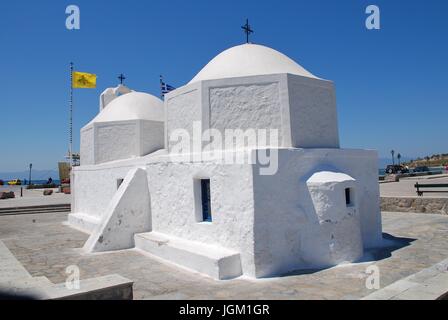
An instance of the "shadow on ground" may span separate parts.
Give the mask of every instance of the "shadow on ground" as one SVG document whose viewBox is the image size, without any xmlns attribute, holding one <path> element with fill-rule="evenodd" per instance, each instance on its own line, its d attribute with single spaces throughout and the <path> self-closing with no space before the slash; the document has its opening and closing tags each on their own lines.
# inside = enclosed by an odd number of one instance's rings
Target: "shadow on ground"
<svg viewBox="0 0 448 320">
<path fill-rule="evenodd" d="M 358 260 L 352 263 L 346 265 L 352 265 L 360 263 L 376 262 L 387 258 L 391 257 L 393 252 L 408 246 L 417 239 L 412 238 L 398 237 L 392 235 L 388 233 L 382 233 L 383 241 L 382 245 L 379 247 L 365 250 L 364 255 Z M 306 269 L 302 269 L 289 272 L 282 275 L 281 277 L 285 277 L 311 274 L 319 272 L 334 267 L 330 266 L 326 268 Z"/>
<path fill-rule="evenodd" d="M 391 257 L 393 252 L 408 246 L 417 239 L 413 238 L 397 237 L 392 235 L 388 233 L 382 233 L 383 241 L 382 245 L 379 247 L 366 250 L 364 255 L 355 263 L 373 262 L 385 259 Z"/>
<path fill-rule="evenodd" d="M 19 294 L 11 294 L 0 290 L 0 301 L 3 300 L 36 300 L 36 298 L 29 295 Z"/>
</svg>

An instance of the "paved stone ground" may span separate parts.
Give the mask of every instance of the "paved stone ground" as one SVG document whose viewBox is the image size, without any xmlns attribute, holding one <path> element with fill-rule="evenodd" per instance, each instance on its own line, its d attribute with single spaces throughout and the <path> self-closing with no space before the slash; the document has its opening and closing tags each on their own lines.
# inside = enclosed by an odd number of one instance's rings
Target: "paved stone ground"
<svg viewBox="0 0 448 320">
<path fill-rule="evenodd" d="M 444 175 L 434 176 L 411 177 L 407 178 L 401 178 L 399 182 L 395 182 L 383 183 L 380 184 L 380 197 L 417 197 L 416 190 L 414 186 L 416 182 L 422 183 L 423 184 L 427 183 L 428 184 L 439 183 L 448 184 L 448 178 L 445 173 Z M 444 193 L 424 193 L 424 198 L 448 198 L 448 192 Z"/>
<path fill-rule="evenodd" d="M 399 280 L 390 285 L 378 290 L 363 298 L 365 300 L 448 300 L 448 259 L 446 259 L 441 262 L 405 278 Z"/>
<path fill-rule="evenodd" d="M 69 194 L 57 193 L 57 188 L 51 189 L 53 190 L 53 194 L 49 196 L 43 196 L 43 189 L 33 189 L 29 190 L 24 186 L 14 186 L 4 185 L 0 187 L 0 192 L 5 191 L 13 191 L 15 194 L 15 198 L 11 199 L 0 199 L 0 208 L 17 207 L 30 206 L 41 205 L 64 204 L 70 204 L 71 200 L 71 195 Z M 21 187 L 23 188 L 23 197 L 20 197 L 20 191 Z"/>
<path fill-rule="evenodd" d="M 0 239 L 23 265 L 32 276 L 46 276 L 54 283 L 64 282 L 66 277 L 65 268 L 69 265 L 75 264 L 80 267 L 82 279 L 116 273 L 134 281 L 134 299 L 358 299 L 373 292 L 365 287 L 366 267 L 374 262 L 366 262 L 310 272 L 296 272 L 277 278 L 254 280 L 242 278 L 224 281 L 218 281 L 175 267 L 143 254 L 133 249 L 116 252 L 85 255 L 79 250 L 87 239 L 87 235 L 62 224 L 67 218 L 67 213 L 48 213 L 32 215 L 0 216 Z M 396 246 L 366 253 L 366 260 L 373 258 L 378 260 L 374 263 L 381 269 L 381 288 L 448 258 L 448 217 L 440 215 L 403 213 L 383 213 L 384 235 L 393 241 Z"/>
</svg>

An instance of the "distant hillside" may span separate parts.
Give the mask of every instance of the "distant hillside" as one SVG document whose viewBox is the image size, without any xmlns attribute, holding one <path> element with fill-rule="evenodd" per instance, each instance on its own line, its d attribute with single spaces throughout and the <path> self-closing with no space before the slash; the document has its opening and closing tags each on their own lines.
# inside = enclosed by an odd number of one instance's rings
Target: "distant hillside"
<svg viewBox="0 0 448 320">
<path fill-rule="evenodd" d="M 32 180 L 46 180 L 51 177 L 51 178 L 55 180 L 59 179 L 59 172 L 56 170 L 32 170 Z M 28 179 L 29 175 L 29 171 L 20 171 L 16 172 L 0 172 L 0 179 L 4 180 L 21 179 Z"/>
<path fill-rule="evenodd" d="M 388 165 L 392 164 L 392 159 L 391 157 L 389 158 L 380 158 L 378 159 L 378 163 L 379 169 L 385 169 L 387 166 Z M 407 161 L 411 161 L 411 158 L 407 157 L 403 157 L 400 159 L 400 163 L 403 163 Z M 395 162 L 397 165 L 398 161 L 397 158 L 395 158 Z"/>
<path fill-rule="evenodd" d="M 412 159 L 409 161 L 402 163 L 412 168 L 418 166 L 426 166 L 430 167 L 441 166 L 447 166 L 448 164 L 448 154 L 436 154 L 431 156 L 427 156 L 423 158 Z"/>
</svg>

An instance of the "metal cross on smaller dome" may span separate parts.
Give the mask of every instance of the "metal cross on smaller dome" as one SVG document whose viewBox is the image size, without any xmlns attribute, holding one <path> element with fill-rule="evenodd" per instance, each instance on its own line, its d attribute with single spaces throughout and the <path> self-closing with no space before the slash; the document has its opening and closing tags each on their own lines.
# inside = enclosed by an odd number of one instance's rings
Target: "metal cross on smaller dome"
<svg viewBox="0 0 448 320">
<path fill-rule="evenodd" d="M 120 84 L 123 84 L 123 81 L 127 78 L 122 74 L 121 73 L 118 77 L 119 81 L 120 79 Z"/>
<path fill-rule="evenodd" d="M 241 27 L 244 31 L 246 34 L 246 43 L 249 43 L 249 35 L 254 32 L 251 28 L 249 24 L 248 19 L 246 19 L 246 23 L 245 25 Z"/>
</svg>

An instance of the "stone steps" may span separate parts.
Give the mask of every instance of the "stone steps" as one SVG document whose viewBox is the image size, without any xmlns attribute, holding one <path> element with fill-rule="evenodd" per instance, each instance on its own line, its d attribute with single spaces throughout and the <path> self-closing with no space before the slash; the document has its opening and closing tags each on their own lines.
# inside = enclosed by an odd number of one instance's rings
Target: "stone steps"
<svg viewBox="0 0 448 320">
<path fill-rule="evenodd" d="M 202 243 L 178 238 L 155 232 L 149 232 L 134 235 L 135 247 L 138 249 L 163 259 L 167 261 L 210 276 L 216 279 L 230 279 L 240 276 L 242 272 L 240 257 L 239 253 L 221 247 L 202 244 Z"/>
<path fill-rule="evenodd" d="M 55 204 L 53 205 L 42 205 L 32 206 L 18 207 L 14 207 L 0 208 L 0 215 L 9 215 L 30 214 L 48 213 L 61 212 L 71 212 L 71 204 Z"/>
</svg>

